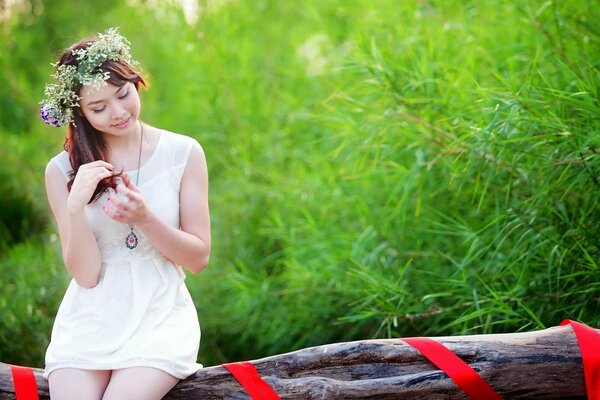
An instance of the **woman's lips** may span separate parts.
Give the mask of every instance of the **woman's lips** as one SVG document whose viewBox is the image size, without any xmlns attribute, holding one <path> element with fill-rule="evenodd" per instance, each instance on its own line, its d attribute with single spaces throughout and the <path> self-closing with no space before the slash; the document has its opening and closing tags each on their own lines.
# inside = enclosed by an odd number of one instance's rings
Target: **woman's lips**
<svg viewBox="0 0 600 400">
<path fill-rule="evenodd" d="M 114 127 L 119 128 L 125 128 L 129 123 L 131 117 L 128 117 L 127 119 L 117 124 L 113 125 Z"/>
</svg>

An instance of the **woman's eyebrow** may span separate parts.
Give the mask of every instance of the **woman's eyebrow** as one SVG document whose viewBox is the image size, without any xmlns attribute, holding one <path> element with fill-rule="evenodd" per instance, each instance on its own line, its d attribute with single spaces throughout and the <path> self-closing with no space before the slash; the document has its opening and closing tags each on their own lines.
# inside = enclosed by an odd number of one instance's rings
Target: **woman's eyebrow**
<svg viewBox="0 0 600 400">
<path fill-rule="evenodd" d="M 103 102 L 105 100 L 103 99 L 98 99 L 100 100 L 91 101 L 87 103 L 88 106 Z M 118 87 L 114 94 L 117 94 L 125 85 Z"/>
</svg>

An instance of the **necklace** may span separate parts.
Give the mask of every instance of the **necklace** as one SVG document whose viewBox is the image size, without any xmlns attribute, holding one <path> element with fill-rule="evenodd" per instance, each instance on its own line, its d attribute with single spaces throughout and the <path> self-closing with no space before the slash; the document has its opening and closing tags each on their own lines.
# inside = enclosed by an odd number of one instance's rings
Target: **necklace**
<svg viewBox="0 0 600 400">
<path fill-rule="evenodd" d="M 134 231 L 134 224 L 128 224 L 130 229 L 130 233 L 126 236 L 125 241 L 126 247 L 130 249 L 136 248 L 138 244 L 138 238 Z M 141 134 L 139 150 L 137 170 L 135 184 L 137 188 L 138 185 L 140 172 L 142 147 L 144 135 L 144 128 L 142 123 L 140 121 L 141 130 Z"/>
</svg>

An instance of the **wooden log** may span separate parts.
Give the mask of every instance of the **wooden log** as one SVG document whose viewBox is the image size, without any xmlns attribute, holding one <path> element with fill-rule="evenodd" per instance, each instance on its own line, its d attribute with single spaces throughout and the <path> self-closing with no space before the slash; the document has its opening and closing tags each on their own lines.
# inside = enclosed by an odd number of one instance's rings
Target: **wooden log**
<svg viewBox="0 0 600 400">
<path fill-rule="evenodd" d="M 388 339 L 340 343 L 314 347 L 252 361 L 262 378 L 284 399 L 296 400 L 319 399 L 468 399 L 450 378 L 400 339 Z M 581 354 L 575 336 L 569 326 L 524 333 L 479 335 L 431 338 L 445 345 L 473 368 L 505 399 L 585 399 L 586 395 Z M 206 367 L 175 386 L 166 396 L 166 400 L 217 399 L 248 399 L 246 392 L 223 366 Z M 0 399 L 15 399 L 10 369 L 9 365 L 0 363 Z M 34 369 L 41 400 L 49 399 L 47 382 L 42 376 L 42 370 Z"/>
</svg>

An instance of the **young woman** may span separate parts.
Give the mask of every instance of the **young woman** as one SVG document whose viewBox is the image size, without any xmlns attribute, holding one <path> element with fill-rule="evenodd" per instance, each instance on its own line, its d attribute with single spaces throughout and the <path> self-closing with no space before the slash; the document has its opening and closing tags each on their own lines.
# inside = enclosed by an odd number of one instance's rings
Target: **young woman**
<svg viewBox="0 0 600 400">
<path fill-rule="evenodd" d="M 77 43 L 63 52 L 57 64 L 56 82 L 47 86 L 40 113 L 45 122 L 55 126 L 67 126 L 66 149 L 50 160 L 46 169 L 46 187 L 48 199 L 58 227 L 65 266 L 73 278 L 58 311 L 46 355 L 46 371 L 52 399 L 160 399 L 180 380 L 202 368 L 196 361 L 200 338 L 200 331 L 196 309 L 184 282 L 185 276 L 182 267 L 193 273 L 201 272 L 208 262 L 210 249 L 210 229 L 207 170 L 203 149 L 194 139 L 144 124 L 140 119 L 140 99 L 137 90 L 146 83 L 135 68 L 129 52 L 129 43 L 113 28 L 104 33 Z"/>
</svg>

